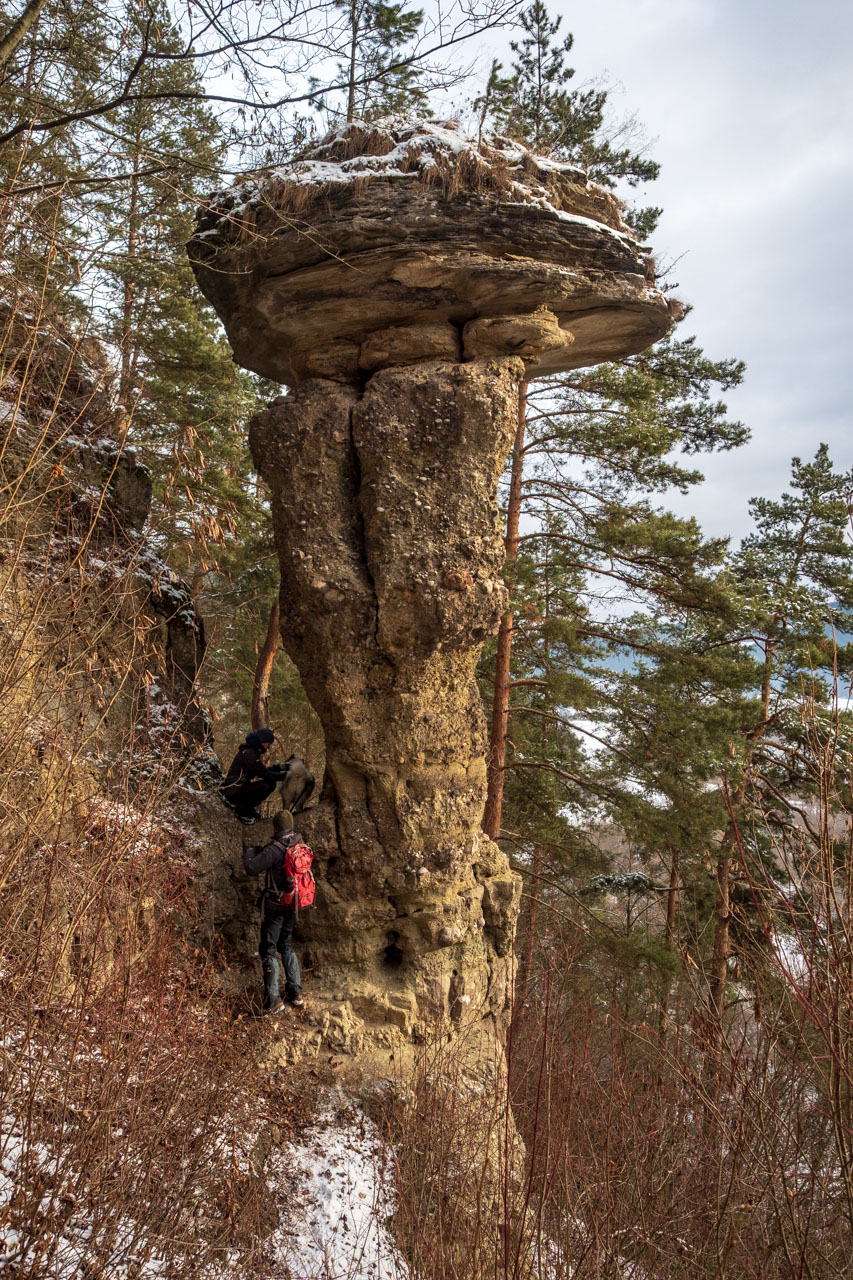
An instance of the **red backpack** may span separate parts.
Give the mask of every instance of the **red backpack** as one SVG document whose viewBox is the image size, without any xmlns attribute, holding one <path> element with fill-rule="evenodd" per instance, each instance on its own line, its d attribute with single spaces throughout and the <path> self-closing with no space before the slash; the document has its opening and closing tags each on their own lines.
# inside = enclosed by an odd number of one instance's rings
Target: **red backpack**
<svg viewBox="0 0 853 1280">
<path fill-rule="evenodd" d="M 303 843 L 296 843 L 286 850 L 284 866 L 278 873 L 279 878 L 283 874 L 284 886 L 281 890 L 270 872 L 269 874 L 268 890 L 275 898 L 277 905 L 294 908 L 297 914 L 301 908 L 313 905 L 315 898 L 315 880 L 311 870 L 314 856 L 309 846 Z M 287 885 L 293 886 L 288 890 Z"/>
</svg>

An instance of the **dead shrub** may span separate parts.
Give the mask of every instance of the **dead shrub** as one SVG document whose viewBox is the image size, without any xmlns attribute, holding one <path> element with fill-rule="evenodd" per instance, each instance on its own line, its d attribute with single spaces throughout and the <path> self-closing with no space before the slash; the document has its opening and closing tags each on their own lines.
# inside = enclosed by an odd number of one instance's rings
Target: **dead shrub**
<svg viewBox="0 0 853 1280">
<path fill-rule="evenodd" d="M 66 1275 L 132 1280 L 157 1266 L 184 1280 L 250 1273 L 268 1222 L 255 1148 L 259 1127 L 244 1080 L 253 1031 L 233 1024 L 218 979 L 219 956 L 192 941 L 201 904 L 194 866 L 179 829 L 163 817 L 188 763 L 179 707 L 172 702 L 155 618 L 145 611 L 149 593 L 138 577 L 147 549 L 117 523 L 110 487 L 122 441 L 110 438 L 117 421 L 99 379 L 67 334 L 57 340 L 37 298 L 10 310 L 0 337 L 0 396 L 11 406 L 0 445 L 0 484 L 6 502 L 0 527 L 0 1049 L 0 1266 L 17 1280 Z"/>
</svg>

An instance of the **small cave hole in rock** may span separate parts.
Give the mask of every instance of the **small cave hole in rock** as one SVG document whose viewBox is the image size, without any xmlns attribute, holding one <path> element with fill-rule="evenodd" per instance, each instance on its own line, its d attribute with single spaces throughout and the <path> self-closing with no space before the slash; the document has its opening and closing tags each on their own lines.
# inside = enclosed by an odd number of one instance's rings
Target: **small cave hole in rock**
<svg viewBox="0 0 853 1280">
<path fill-rule="evenodd" d="M 396 969 L 402 966 L 404 959 L 404 953 L 398 944 L 400 935 L 396 931 L 392 931 L 387 935 L 388 941 L 388 945 L 384 948 L 383 959 L 385 967 L 392 969 Z"/>
</svg>

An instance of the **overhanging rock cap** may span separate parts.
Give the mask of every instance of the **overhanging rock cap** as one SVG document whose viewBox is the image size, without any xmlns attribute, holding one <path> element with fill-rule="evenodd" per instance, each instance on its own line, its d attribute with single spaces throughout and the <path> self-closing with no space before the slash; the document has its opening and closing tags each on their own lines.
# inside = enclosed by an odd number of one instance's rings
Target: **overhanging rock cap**
<svg viewBox="0 0 853 1280">
<path fill-rule="evenodd" d="M 334 131 L 292 163 L 212 197 L 200 214 L 189 252 L 200 287 L 221 316 L 239 364 L 289 386 L 311 375 L 352 382 L 383 363 L 421 358 L 475 358 L 487 348 L 523 355 L 530 376 L 559 372 L 633 354 L 665 335 L 671 321 L 666 301 L 655 285 L 652 256 L 623 222 L 620 202 L 576 167 L 541 157 L 509 139 L 479 140 L 465 136 L 452 122 L 386 122 L 348 125 Z"/>
</svg>

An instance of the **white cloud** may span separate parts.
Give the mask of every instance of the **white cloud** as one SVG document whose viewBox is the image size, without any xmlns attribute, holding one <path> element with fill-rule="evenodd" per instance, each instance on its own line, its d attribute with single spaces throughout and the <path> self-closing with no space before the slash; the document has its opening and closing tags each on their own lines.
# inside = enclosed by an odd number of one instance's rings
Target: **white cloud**
<svg viewBox="0 0 853 1280">
<path fill-rule="evenodd" d="M 662 164 L 661 177 L 642 198 L 665 209 L 653 243 L 661 260 L 681 258 L 674 270 L 679 295 L 695 307 L 687 323 L 711 357 L 735 356 L 748 362 L 745 384 L 727 397 L 731 413 L 752 427 L 753 442 L 735 453 L 699 460 L 709 479 L 687 498 L 672 497 L 672 507 L 696 514 L 709 533 L 741 536 L 749 527 L 747 500 L 756 493 L 777 494 L 788 485 L 792 455 L 811 456 L 821 441 L 828 441 L 837 468 L 848 471 L 853 463 L 853 435 L 850 431 L 853 269 L 848 227 L 853 191 L 853 11 L 838 0 L 819 0 L 808 7 L 786 0 L 606 0 L 579 7 L 559 0 L 548 8 L 563 15 L 562 32 L 576 36 L 571 58 L 579 82 L 606 73 L 616 111 L 637 116 L 652 141 L 651 152 Z M 510 60 L 507 38 L 493 47 L 507 66 Z"/>
<path fill-rule="evenodd" d="M 623 90 L 618 101 L 644 121 L 663 169 L 651 197 L 666 211 L 654 242 L 667 255 L 686 254 L 675 269 L 680 294 L 695 306 L 689 322 L 710 355 L 744 357 L 749 365 L 745 386 L 728 397 L 731 411 L 750 425 L 755 439 L 746 449 L 707 463 L 708 482 L 682 504 L 697 514 L 710 533 L 742 533 L 747 526 L 746 500 L 756 492 L 776 493 L 786 486 L 792 454 L 811 455 L 821 439 L 829 442 L 837 467 L 847 470 L 853 462 L 850 428 L 853 271 L 849 246 L 849 211 L 853 202 L 853 156 L 850 144 L 853 121 L 853 13 L 840 3 L 799 4 L 688 0 L 601 0 L 582 9 L 565 9 L 564 26 L 575 33 L 573 60 L 579 76 L 598 74 L 604 67 Z"/>
</svg>

